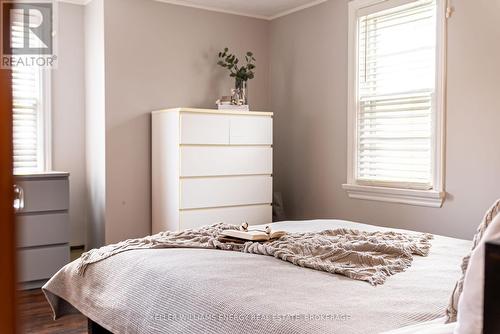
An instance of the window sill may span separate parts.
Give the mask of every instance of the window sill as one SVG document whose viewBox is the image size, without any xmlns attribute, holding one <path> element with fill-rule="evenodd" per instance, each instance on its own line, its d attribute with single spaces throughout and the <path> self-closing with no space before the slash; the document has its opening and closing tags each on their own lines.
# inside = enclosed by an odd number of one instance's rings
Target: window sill
<svg viewBox="0 0 500 334">
<path fill-rule="evenodd" d="M 69 176 L 69 172 L 51 171 L 24 171 L 22 172 L 14 172 L 14 176 L 16 179 L 19 178 L 38 178 L 57 177 L 65 177 Z"/>
<path fill-rule="evenodd" d="M 379 201 L 429 207 L 440 208 L 444 202 L 445 192 L 441 192 L 433 190 L 418 190 L 381 187 L 347 184 L 343 184 L 342 187 L 348 193 L 349 198 Z"/>
</svg>

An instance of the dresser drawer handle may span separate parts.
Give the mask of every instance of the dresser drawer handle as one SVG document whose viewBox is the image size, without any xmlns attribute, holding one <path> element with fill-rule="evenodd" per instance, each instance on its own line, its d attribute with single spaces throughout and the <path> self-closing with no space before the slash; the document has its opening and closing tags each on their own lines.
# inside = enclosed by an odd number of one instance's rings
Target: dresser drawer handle
<svg viewBox="0 0 500 334">
<path fill-rule="evenodd" d="M 22 187 L 16 184 L 14 186 L 14 201 L 13 205 L 16 212 L 19 211 L 21 211 L 24 207 L 24 191 Z"/>
</svg>

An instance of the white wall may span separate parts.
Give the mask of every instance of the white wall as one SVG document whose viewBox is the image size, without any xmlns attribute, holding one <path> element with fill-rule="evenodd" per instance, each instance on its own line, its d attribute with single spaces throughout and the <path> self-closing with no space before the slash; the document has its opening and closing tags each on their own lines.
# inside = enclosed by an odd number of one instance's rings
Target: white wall
<svg viewBox="0 0 500 334">
<path fill-rule="evenodd" d="M 183 106 L 212 108 L 215 98 L 228 92 L 232 84 L 224 71 L 215 65 L 217 51 L 227 45 L 240 54 L 249 49 L 257 55 L 257 77 L 249 83 L 252 109 L 275 111 L 275 190 L 283 192 L 287 212 L 291 218 L 340 218 L 387 226 L 395 226 L 466 238 L 470 238 L 486 208 L 500 195 L 500 151 L 494 145 L 500 141 L 498 126 L 500 120 L 499 101 L 500 48 L 497 42 L 500 36 L 498 3 L 486 0 L 471 1 L 454 0 L 455 12 L 449 23 L 447 146 L 446 185 L 448 196 L 443 208 L 437 209 L 350 199 L 340 187 L 346 181 L 347 37 L 347 0 L 333 0 L 270 22 L 167 4 L 149 0 L 94 0 L 85 7 L 86 151 L 86 182 L 88 190 L 88 234 L 90 246 L 148 234 L 150 229 L 150 111 L 159 108 Z"/>
<path fill-rule="evenodd" d="M 83 22 L 84 12 L 84 6 L 65 3 L 58 3 L 59 16 L 58 41 L 58 68 L 52 71 L 52 161 L 52 166 L 54 170 L 66 171 L 70 173 L 70 239 L 71 245 L 85 245 L 86 206 L 85 161 L 85 134 L 84 61 L 84 26 Z"/>
<path fill-rule="evenodd" d="M 104 47 L 104 5 L 103 0 L 94 0 L 85 6 L 85 15 L 84 19 L 85 29 L 85 102 L 86 110 L 85 114 L 86 162 L 87 210 L 88 217 L 87 230 L 87 248 L 91 248 L 104 244 L 105 203 L 106 195 L 105 150 L 106 139 L 105 134 L 105 91 L 104 78 L 105 74 Z"/>
<path fill-rule="evenodd" d="M 378 225 L 406 228 L 463 238 L 471 238 L 485 211 L 500 195 L 500 93 L 500 24 L 500 13 L 498 1 L 484 0 L 454 0 L 455 13 L 449 22 L 448 87 L 446 178 L 447 199 L 441 209 L 349 199 L 340 185 L 346 181 L 347 65 L 347 0 L 331 0 L 322 4 L 273 21 L 270 28 L 271 80 L 271 110 L 275 112 L 275 190 L 283 192 L 286 211 L 291 218 L 341 218 Z"/>
<path fill-rule="evenodd" d="M 213 108 L 218 97 L 228 94 L 234 83 L 225 71 L 216 65 L 218 51 L 227 46 L 242 57 L 247 50 L 253 51 L 257 60 L 256 78 L 249 83 L 250 104 L 253 109 L 267 110 L 269 95 L 268 69 L 269 25 L 268 21 L 172 5 L 150 0 L 104 0 L 104 15 L 97 20 L 95 13 L 98 0 L 94 0 L 86 7 L 87 75 L 87 171 L 91 212 L 91 227 L 101 225 L 105 215 L 105 242 L 108 243 L 149 234 L 151 230 L 150 169 L 150 111 L 161 108 L 176 107 L 200 107 Z M 100 31 L 104 31 L 105 46 L 104 53 L 104 68 L 99 63 L 102 59 L 102 37 Z M 100 232 L 94 229 L 91 239 L 95 240 Z M 105 69 L 105 87 L 102 87 L 102 73 Z M 105 164 L 105 180 L 101 173 Z M 105 117 L 103 106 L 103 96 L 105 96 Z M 105 122 L 105 136 L 102 130 Z M 105 144 L 105 163 L 103 160 Z"/>
</svg>

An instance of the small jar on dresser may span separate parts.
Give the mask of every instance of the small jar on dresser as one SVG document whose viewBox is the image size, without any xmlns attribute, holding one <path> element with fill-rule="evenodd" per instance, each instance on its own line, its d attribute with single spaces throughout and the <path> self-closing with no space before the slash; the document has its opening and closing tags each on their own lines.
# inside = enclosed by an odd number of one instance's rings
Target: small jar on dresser
<svg viewBox="0 0 500 334">
<path fill-rule="evenodd" d="M 70 258 L 69 237 L 69 218 L 68 214 L 69 206 L 69 174 L 65 172 L 44 172 L 42 173 L 16 174 L 14 187 L 15 195 L 16 222 L 18 258 L 18 280 L 22 289 L 40 288 L 47 280 L 68 262 Z"/>
<path fill-rule="evenodd" d="M 169 230 L 173 231 L 194 228 L 218 222 L 224 222 L 230 224 L 266 224 L 272 222 L 272 167 L 273 114 L 269 112 L 244 112 L 240 111 L 182 108 L 176 108 L 152 112 L 152 233 Z"/>
</svg>

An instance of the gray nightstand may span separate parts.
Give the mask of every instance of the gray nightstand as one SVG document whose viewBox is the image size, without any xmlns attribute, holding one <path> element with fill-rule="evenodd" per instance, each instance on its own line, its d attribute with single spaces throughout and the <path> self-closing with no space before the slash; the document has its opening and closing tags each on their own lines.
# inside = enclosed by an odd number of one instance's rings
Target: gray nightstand
<svg viewBox="0 0 500 334">
<path fill-rule="evenodd" d="M 19 174 L 15 176 L 15 188 L 16 196 L 15 207 L 17 207 L 16 220 L 17 225 L 18 269 L 18 280 L 21 284 L 21 288 L 26 289 L 41 287 L 46 281 L 62 267 L 69 262 L 70 255 L 69 242 L 69 218 L 68 214 L 69 204 L 69 174 L 62 172 Z"/>
</svg>

